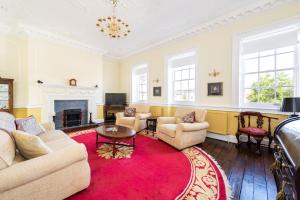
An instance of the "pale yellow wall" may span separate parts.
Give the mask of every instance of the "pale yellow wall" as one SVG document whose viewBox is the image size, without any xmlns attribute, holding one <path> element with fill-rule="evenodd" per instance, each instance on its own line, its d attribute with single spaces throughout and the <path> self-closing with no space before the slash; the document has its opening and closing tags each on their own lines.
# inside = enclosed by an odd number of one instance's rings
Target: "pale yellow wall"
<svg viewBox="0 0 300 200">
<path fill-rule="evenodd" d="M 218 27 L 210 31 L 201 33 L 187 38 L 166 43 L 159 46 L 131 56 L 121 60 L 121 90 L 130 94 L 130 84 L 131 70 L 131 66 L 141 63 L 148 63 L 149 69 L 150 97 L 149 102 L 154 103 L 167 103 L 165 79 L 165 62 L 167 57 L 185 52 L 193 49 L 197 51 L 199 66 L 199 73 L 196 75 L 200 78 L 199 91 L 200 97 L 197 103 L 202 105 L 211 106 L 232 106 L 232 53 L 232 47 L 233 37 L 238 33 L 250 31 L 257 28 L 267 26 L 279 21 L 295 16 L 300 15 L 300 2 L 293 2 L 270 10 L 264 11 Z M 218 82 L 223 82 L 224 94 L 222 97 L 207 97 L 207 82 Z M 162 97 L 153 97 L 151 91 L 153 86 L 162 86 Z M 221 73 L 217 78 L 209 77 L 208 73 L 212 72 L 214 68 Z M 154 84 L 153 80 L 157 78 L 161 79 L 158 84 Z"/>
<path fill-rule="evenodd" d="M 115 59 L 109 58 L 104 56 L 103 59 L 103 92 L 106 93 L 120 92 L 120 61 Z"/>
</svg>

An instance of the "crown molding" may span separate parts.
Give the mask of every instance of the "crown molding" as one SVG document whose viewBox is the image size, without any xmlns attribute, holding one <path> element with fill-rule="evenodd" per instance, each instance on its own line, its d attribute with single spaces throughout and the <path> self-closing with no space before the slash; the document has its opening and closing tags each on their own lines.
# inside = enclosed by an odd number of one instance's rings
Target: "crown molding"
<svg viewBox="0 0 300 200">
<path fill-rule="evenodd" d="M 116 58 L 120 59 L 124 59 L 131 56 L 145 51 L 156 47 L 169 42 L 180 40 L 196 35 L 200 33 L 210 31 L 216 28 L 243 18 L 260 12 L 274 8 L 280 5 L 286 4 L 292 2 L 296 2 L 300 0 L 263 0 L 258 3 L 245 8 L 240 9 L 238 10 L 222 16 L 191 29 L 180 33 L 169 38 L 152 44 L 137 50 L 131 52 L 123 56 L 117 57 Z"/>
<path fill-rule="evenodd" d="M 14 33 L 12 34 L 22 35 L 26 35 L 30 36 L 43 38 L 47 40 L 53 41 L 60 42 L 69 46 L 77 48 L 84 49 L 88 50 L 92 52 L 102 54 L 102 55 L 107 53 L 107 51 L 103 49 L 88 45 L 88 44 L 63 36 L 46 31 L 40 29 L 35 27 L 23 24 L 19 24 L 19 25 L 14 28 L 16 29 L 12 29 L 11 27 L 10 32 Z"/>
</svg>

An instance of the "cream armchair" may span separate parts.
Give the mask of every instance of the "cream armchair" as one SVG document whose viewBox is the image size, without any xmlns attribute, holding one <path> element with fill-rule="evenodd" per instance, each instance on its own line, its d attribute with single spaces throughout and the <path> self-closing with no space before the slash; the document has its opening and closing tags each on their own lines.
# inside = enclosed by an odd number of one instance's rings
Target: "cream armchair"
<svg viewBox="0 0 300 200">
<path fill-rule="evenodd" d="M 126 117 L 124 116 L 124 112 L 120 112 L 116 114 L 116 125 L 127 127 L 133 129 L 137 132 L 138 132 L 146 128 L 146 121 L 151 115 L 150 110 L 150 106 L 142 104 L 133 104 L 128 107 L 131 107 L 136 108 L 136 116 L 134 117 Z"/>
<path fill-rule="evenodd" d="M 209 125 L 205 120 L 206 115 L 207 111 L 202 109 L 178 108 L 177 107 L 174 117 L 158 117 L 157 134 L 158 138 L 171 145 L 179 150 L 204 142 L 207 134 L 207 129 Z M 195 111 L 195 121 L 197 122 L 191 123 L 182 123 L 182 117 L 187 114 Z"/>
</svg>

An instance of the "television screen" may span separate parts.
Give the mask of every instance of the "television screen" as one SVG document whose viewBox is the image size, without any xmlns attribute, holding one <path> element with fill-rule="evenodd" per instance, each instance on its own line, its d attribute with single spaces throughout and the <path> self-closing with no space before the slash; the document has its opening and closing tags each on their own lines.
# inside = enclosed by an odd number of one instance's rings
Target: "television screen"
<svg viewBox="0 0 300 200">
<path fill-rule="evenodd" d="M 126 93 L 106 93 L 105 96 L 105 104 L 108 105 L 126 105 Z"/>
</svg>

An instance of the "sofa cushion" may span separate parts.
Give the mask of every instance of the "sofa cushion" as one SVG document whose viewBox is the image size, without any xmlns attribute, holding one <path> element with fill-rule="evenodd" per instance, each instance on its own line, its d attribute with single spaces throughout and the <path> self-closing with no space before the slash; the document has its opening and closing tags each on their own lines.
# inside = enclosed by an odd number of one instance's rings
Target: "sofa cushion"
<svg viewBox="0 0 300 200">
<path fill-rule="evenodd" d="M 170 137 L 174 138 L 176 136 L 176 132 L 177 124 L 160 124 L 158 128 L 159 132 L 167 135 Z"/>
<path fill-rule="evenodd" d="M 12 115 L 6 112 L 0 112 L 0 129 L 1 129 L 8 132 L 8 133 L 12 133 L 12 131 L 16 130 L 15 117 Z"/>
<path fill-rule="evenodd" d="M 51 150 L 56 151 L 60 150 L 74 144 L 76 144 L 76 142 L 70 138 L 62 138 L 60 139 L 54 140 L 46 142 L 47 145 Z"/>
<path fill-rule="evenodd" d="M 8 166 L 12 165 L 13 161 L 15 157 L 15 153 L 16 149 L 15 144 L 13 140 L 9 134 L 7 132 L 0 130 L 0 159 Z M 1 164 L 3 166 L 3 162 L 2 164 Z"/>
<path fill-rule="evenodd" d="M 136 108 L 128 107 L 126 109 L 125 107 L 124 116 L 127 117 L 135 117 L 136 113 Z"/>
<path fill-rule="evenodd" d="M 59 139 L 68 138 L 69 138 L 63 131 L 59 130 L 54 130 L 50 131 L 43 133 L 39 135 L 38 136 L 45 142 L 47 142 Z"/>
<path fill-rule="evenodd" d="M 189 113 L 183 116 L 182 121 L 185 123 L 194 123 L 195 121 L 195 112 L 190 112 L 192 113 Z"/>
<path fill-rule="evenodd" d="M 119 123 L 121 124 L 133 126 L 135 121 L 135 117 L 123 117 L 119 119 Z"/>
<path fill-rule="evenodd" d="M 34 116 L 29 116 L 29 117 L 21 119 L 16 119 L 17 129 L 34 135 L 38 135 L 43 133 L 46 131 L 44 130 L 43 130 L 37 121 Z"/>
<path fill-rule="evenodd" d="M 13 162 L 13 165 L 24 161 L 27 160 L 18 152 L 16 152 L 16 154 L 15 158 Z"/>
<path fill-rule="evenodd" d="M 35 158 L 40 156 L 45 155 L 53 151 L 37 136 L 33 135 L 32 134 L 17 130 L 13 132 L 13 135 L 15 139 L 17 147 L 21 155 L 28 159 Z"/>
</svg>

